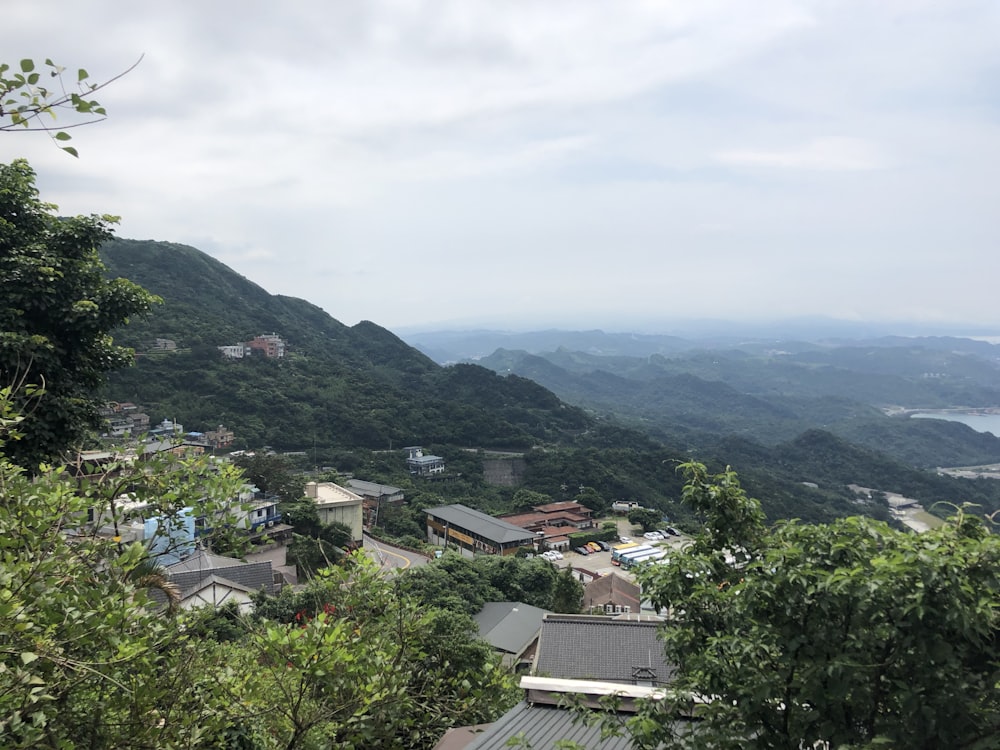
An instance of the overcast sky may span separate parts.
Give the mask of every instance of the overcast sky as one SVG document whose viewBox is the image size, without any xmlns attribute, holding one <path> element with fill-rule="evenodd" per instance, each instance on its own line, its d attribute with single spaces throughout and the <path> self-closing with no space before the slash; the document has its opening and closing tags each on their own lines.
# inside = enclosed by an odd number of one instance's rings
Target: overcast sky
<svg viewBox="0 0 1000 750">
<path fill-rule="evenodd" d="M 4 61 L 48 58 L 102 81 L 145 56 L 139 67 L 100 95 L 110 119 L 73 132 L 80 159 L 60 153 L 43 134 L 0 134 L 0 158 L 29 157 L 44 197 L 65 213 L 121 214 L 120 236 L 193 244 L 272 292 L 306 298 L 348 325 L 366 318 L 391 329 L 484 326 L 513 329 L 555 327 L 656 330 L 660 321 L 689 318 L 769 319 L 812 314 L 852 320 L 953 322 L 1000 327 L 1000 2 L 949 0 L 663 2 L 515 0 L 437 2 L 362 0 L 146 2 L 115 0 L 17 2 L 4 9 Z"/>
</svg>

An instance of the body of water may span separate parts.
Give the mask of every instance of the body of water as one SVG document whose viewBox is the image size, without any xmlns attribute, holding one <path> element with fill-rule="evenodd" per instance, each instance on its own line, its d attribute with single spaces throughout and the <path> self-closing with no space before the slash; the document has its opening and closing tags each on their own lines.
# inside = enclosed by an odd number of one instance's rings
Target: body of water
<svg viewBox="0 0 1000 750">
<path fill-rule="evenodd" d="M 990 433 L 1000 438 L 1000 414 L 980 414 L 949 412 L 921 412 L 912 414 L 912 418 L 922 418 L 939 419 L 963 423 L 980 432 Z"/>
</svg>

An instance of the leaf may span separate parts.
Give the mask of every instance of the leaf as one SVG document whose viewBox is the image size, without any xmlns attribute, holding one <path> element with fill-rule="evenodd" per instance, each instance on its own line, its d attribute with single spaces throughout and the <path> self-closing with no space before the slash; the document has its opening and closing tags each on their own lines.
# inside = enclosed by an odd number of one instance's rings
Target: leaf
<svg viewBox="0 0 1000 750">
<path fill-rule="evenodd" d="M 37 654 L 32 652 L 22 652 L 20 655 L 21 660 L 24 665 L 30 664 L 31 663 L 39 658 Z"/>
<path fill-rule="evenodd" d="M 64 151 L 70 154 L 70 155 L 78 158 L 78 154 L 77 150 L 73 147 L 59 147 Z"/>
<path fill-rule="evenodd" d="M 78 82 L 82 81 L 89 77 L 88 72 L 84 69 L 78 69 Z"/>
<path fill-rule="evenodd" d="M 29 73 L 33 71 L 35 66 L 33 60 L 29 59 L 22 59 L 20 62 L 20 68 L 23 73 Z"/>
<path fill-rule="evenodd" d="M 57 132 L 53 137 L 57 140 L 62 141 L 66 141 L 71 139 L 71 137 L 68 133 L 64 132 Z"/>
</svg>

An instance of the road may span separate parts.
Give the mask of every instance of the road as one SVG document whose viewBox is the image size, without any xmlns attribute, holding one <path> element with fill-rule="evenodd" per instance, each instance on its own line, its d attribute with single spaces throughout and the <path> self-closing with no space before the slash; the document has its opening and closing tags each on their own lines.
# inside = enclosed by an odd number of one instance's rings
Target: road
<svg viewBox="0 0 1000 750">
<path fill-rule="evenodd" d="M 384 568 L 401 570 L 426 564 L 430 559 L 425 556 L 417 553 L 391 546 L 383 542 L 377 542 L 366 534 L 363 538 L 363 547 L 367 554 Z"/>
</svg>

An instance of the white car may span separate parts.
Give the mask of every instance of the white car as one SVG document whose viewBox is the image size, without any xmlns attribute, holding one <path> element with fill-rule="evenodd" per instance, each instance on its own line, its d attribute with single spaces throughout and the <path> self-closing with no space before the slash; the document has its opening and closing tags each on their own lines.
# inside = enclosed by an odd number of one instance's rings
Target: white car
<svg viewBox="0 0 1000 750">
<path fill-rule="evenodd" d="M 664 538 L 663 535 L 658 532 L 648 532 L 643 535 L 645 539 L 652 540 L 661 540 Z"/>
</svg>

